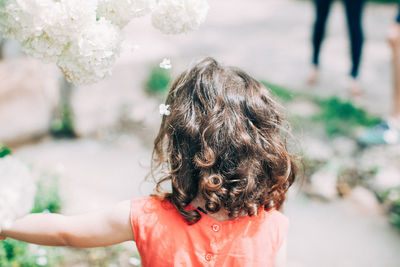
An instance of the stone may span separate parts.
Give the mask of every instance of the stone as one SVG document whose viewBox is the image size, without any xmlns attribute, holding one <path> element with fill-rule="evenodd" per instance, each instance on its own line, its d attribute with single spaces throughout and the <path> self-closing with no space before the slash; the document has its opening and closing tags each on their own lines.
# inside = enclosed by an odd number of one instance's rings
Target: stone
<svg viewBox="0 0 400 267">
<path fill-rule="evenodd" d="M 348 199 L 352 201 L 361 211 L 369 213 L 379 213 L 382 211 L 379 203 L 374 193 L 367 189 L 363 187 L 359 186 L 356 186 L 351 192 L 348 196 Z"/>
<path fill-rule="evenodd" d="M 388 166 L 380 169 L 376 175 L 372 183 L 372 184 L 374 188 L 378 192 L 383 192 L 391 188 L 398 187 L 400 187 L 400 167 Z"/>
<path fill-rule="evenodd" d="M 337 186 L 338 172 L 337 168 L 331 165 L 327 165 L 323 167 L 310 176 L 311 184 L 311 189 L 310 193 L 315 196 L 319 197 L 326 200 L 333 200 L 337 195 Z"/>
<path fill-rule="evenodd" d="M 357 145 L 355 141 L 354 140 L 347 137 L 341 136 L 335 138 L 331 141 L 331 145 L 335 153 L 336 154 L 343 157 L 350 157 L 354 154 L 357 149 Z"/>
<path fill-rule="evenodd" d="M 332 158 L 334 154 L 332 148 L 329 144 L 329 143 L 314 137 L 308 136 L 309 137 L 305 137 L 302 141 L 302 147 L 304 151 L 304 154 L 307 159 L 319 161 L 323 162 L 328 161 Z"/>
</svg>

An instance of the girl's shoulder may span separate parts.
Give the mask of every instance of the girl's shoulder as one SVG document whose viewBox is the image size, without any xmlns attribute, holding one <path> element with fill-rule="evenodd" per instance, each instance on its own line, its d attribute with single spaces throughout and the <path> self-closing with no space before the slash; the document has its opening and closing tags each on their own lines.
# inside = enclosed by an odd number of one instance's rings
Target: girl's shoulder
<svg viewBox="0 0 400 267">
<path fill-rule="evenodd" d="M 290 223 L 288 217 L 281 212 L 275 209 L 270 209 L 272 210 L 265 211 L 266 215 L 266 220 L 264 220 L 264 223 L 267 224 L 274 233 L 276 242 L 277 242 L 279 248 L 283 242 L 288 231 L 290 226 Z"/>
<path fill-rule="evenodd" d="M 290 224 L 288 217 L 281 212 L 273 208 L 272 209 L 265 211 L 264 211 L 266 215 L 267 219 L 267 221 L 271 222 L 271 221 L 277 224 L 285 226 L 288 228 Z"/>
<path fill-rule="evenodd" d="M 134 213 L 137 215 L 156 214 L 162 212 L 162 213 L 166 212 L 170 213 L 170 212 L 175 210 L 172 204 L 167 200 L 161 199 L 157 197 L 153 196 L 148 196 L 150 197 L 144 197 L 138 198 L 131 200 L 131 214 Z"/>
<path fill-rule="evenodd" d="M 131 222 L 136 221 L 136 222 L 141 221 L 146 221 L 148 226 L 152 221 L 157 222 L 174 219 L 175 220 L 182 220 L 179 213 L 169 201 L 153 196 L 148 197 L 144 197 L 131 200 L 131 204 L 130 213 Z"/>
</svg>

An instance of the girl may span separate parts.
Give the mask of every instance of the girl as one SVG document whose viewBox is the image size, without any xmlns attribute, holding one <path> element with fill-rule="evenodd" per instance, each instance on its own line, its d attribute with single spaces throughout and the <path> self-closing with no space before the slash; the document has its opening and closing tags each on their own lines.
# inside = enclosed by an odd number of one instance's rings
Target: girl
<svg viewBox="0 0 400 267">
<path fill-rule="evenodd" d="M 295 165 L 292 157 L 288 152 L 280 133 L 285 122 L 268 90 L 257 81 L 239 69 L 219 65 L 214 59 L 206 58 L 179 76 L 172 86 L 162 110 L 163 118 L 159 133 L 155 140 L 153 154 L 153 170 L 163 171 L 164 175 L 157 183 L 156 194 L 150 197 L 121 202 L 112 209 L 95 213 L 69 217 L 55 214 L 32 214 L 16 221 L 12 227 L 1 232 L 1 236 L 38 244 L 56 246 L 89 247 L 106 246 L 131 240 L 136 242 L 144 266 L 273 266 L 276 255 L 284 240 L 288 227 L 288 219 L 278 211 L 285 199 L 286 192 L 295 179 Z M 172 189 L 167 192 L 162 189 L 163 182 L 169 182 Z"/>
</svg>

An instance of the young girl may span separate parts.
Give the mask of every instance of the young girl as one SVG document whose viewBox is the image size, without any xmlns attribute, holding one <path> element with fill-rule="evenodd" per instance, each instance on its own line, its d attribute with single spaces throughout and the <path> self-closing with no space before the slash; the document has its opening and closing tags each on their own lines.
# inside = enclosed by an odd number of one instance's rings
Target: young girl
<svg viewBox="0 0 400 267">
<path fill-rule="evenodd" d="M 163 109 L 163 118 L 159 133 L 155 141 L 153 156 L 154 170 L 162 171 L 164 175 L 157 183 L 155 195 L 120 203 L 110 210 L 70 217 L 56 214 L 31 214 L 15 222 L 11 228 L 3 230 L 0 235 L 36 244 L 54 246 L 91 247 L 106 246 L 132 240 L 136 242 L 144 266 L 247 266 L 272 267 L 277 253 L 284 241 L 288 226 L 288 220 L 279 210 L 285 198 L 286 192 L 295 179 L 295 165 L 292 157 L 288 152 L 281 134 L 285 122 L 267 88 L 239 69 L 219 65 L 214 59 L 206 58 L 179 76 L 172 86 Z M 162 189 L 164 182 L 169 182 L 172 189 L 168 193 Z"/>
</svg>

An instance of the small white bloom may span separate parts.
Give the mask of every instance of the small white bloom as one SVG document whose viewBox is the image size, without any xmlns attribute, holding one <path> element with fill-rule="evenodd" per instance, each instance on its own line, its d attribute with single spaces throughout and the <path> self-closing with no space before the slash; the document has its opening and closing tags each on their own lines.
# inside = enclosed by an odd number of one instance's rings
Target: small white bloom
<svg viewBox="0 0 400 267">
<path fill-rule="evenodd" d="M 159 66 L 161 67 L 159 68 L 167 69 L 171 69 L 172 66 L 171 63 L 170 59 L 166 58 L 164 58 L 162 62 L 161 62 Z"/>
<path fill-rule="evenodd" d="M 47 252 L 44 248 L 39 248 L 37 251 L 37 255 L 40 256 L 44 256 L 48 253 Z"/>
<path fill-rule="evenodd" d="M 36 264 L 42 266 L 43 266 L 47 265 L 48 261 L 46 256 L 41 256 L 36 259 Z"/>
<path fill-rule="evenodd" d="M 159 109 L 160 114 L 162 115 L 166 115 L 166 116 L 170 115 L 170 111 L 168 109 L 170 105 L 160 104 Z"/>
<path fill-rule="evenodd" d="M 129 257 L 129 262 L 130 264 L 135 266 L 139 266 L 141 263 L 140 259 L 134 258 L 136 257 L 131 257 L 130 259 Z"/>
</svg>

